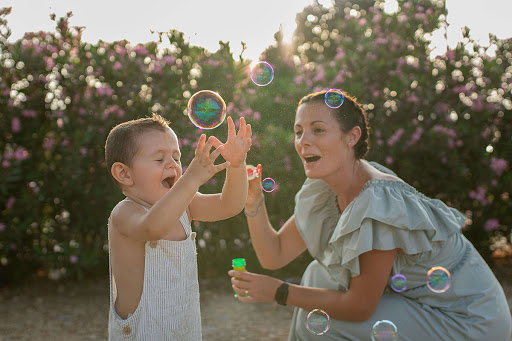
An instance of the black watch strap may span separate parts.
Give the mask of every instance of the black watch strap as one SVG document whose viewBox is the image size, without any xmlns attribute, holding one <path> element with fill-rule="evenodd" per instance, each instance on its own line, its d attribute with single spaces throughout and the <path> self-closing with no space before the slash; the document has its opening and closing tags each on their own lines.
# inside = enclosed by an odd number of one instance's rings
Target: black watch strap
<svg viewBox="0 0 512 341">
<path fill-rule="evenodd" d="M 285 282 L 283 282 L 283 284 L 276 290 L 275 297 L 276 302 L 281 305 L 286 305 L 287 298 L 288 294 L 288 290 L 289 284 Z"/>
</svg>

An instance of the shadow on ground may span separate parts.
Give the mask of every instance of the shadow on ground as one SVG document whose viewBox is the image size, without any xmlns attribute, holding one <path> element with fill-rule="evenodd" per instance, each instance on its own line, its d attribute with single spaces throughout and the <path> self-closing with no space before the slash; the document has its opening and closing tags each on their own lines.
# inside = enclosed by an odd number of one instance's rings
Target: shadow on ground
<svg viewBox="0 0 512 341">
<path fill-rule="evenodd" d="M 108 308 L 108 280 L 90 280 L 77 283 L 69 282 L 58 283 L 37 281 L 18 288 L 0 288 L 0 341 L 23 340 L 56 340 L 76 341 L 81 340 L 107 340 Z M 244 304 L 234 298 L 228 276 L 222 279 L 204 280 L 200 282 L 203 335 L 203 341 L 236 341 L 240 340 L 255 341 L 265 340 L 270 341 L 287 340 L 293 309 L 275 304 Z M 510 306 L 512 306 L 512 267 L 508 264 L 496 264 L 493 269 L 504 288 Z"/>
</svg>

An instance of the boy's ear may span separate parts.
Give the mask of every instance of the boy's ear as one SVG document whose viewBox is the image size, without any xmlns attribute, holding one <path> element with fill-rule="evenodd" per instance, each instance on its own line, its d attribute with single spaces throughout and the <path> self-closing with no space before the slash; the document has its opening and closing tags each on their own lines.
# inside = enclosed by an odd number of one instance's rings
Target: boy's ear
<svg viewBox="0 0 512 341">
<path fill-rule="evenodd" d="M 111 173 L 114 179 L 121 184 L 128 187 L 133 185 L 133 179 L 132 179 L 129 167 L 127 166 L 123 163 L 119 162 L 115 162 L 112 166 L 111 169 Z"/>
</svg>

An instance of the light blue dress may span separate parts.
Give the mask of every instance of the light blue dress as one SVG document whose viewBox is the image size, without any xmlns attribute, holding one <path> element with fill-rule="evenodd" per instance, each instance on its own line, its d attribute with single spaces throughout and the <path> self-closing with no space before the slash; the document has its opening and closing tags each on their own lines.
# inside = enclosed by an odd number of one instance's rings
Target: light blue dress
<svg viewBox="0 0 512 341">
<path fill-rule="evenodd" d="M 420 341 L 425 340 L 467 340 L 510 341 L 512 326 L 511 314 L 502 287 L 486 263 L 473 246 L 460 231 L 466 219 L 458 210 L 449 207 L 439 200 L 426 197 L 411 186 L 401 181 L 374 179 L 366 183 L 358 196 L 340 214 L 336 201 L 336 195 L 323 180 L 307 179 L 302 188 L 296 195 L 295 220 L 298 230 L 315 260 L 306 268 L 301 285 L 346 291 L 350 284 L 351 278 L 360 275 L 359 255 L 373 249 L 380 250 L 402 249 L 405 254 L 397 254 L 390 276 L 401 274 L 407 278 L 406 291 L 394 292 L 388 284 L 375 313 L 368 321 L 354 322 L 330 319 L 330 328 L 325 334 L 318 336 L 306 330 L 305 321 L 308 311 L 295 307 L 289 340 L 371 340 L 372 327 L 379 320 L 389 320 L 396 325 L 400 340 Z M 451 285 L 447 291 L 438 294 L 427 287 L 427 274 L 430 269 L 437 266 L 443 267 L 451 273 Z M 383 172 L 395 175 L 392 171 L 374 162 L 369 164 Z"/>
</svg>

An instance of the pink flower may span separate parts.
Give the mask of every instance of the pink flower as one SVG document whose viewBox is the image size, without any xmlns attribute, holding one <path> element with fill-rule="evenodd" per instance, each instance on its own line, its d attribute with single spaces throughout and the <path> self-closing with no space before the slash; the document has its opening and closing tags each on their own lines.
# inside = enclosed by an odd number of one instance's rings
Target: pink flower
<svg viewBox="0 0 512 341">
<path fill-rule="evenodd" d="M 415 103 L 419 102 L 421 100 L 418 97 L 413 94 L 412 95 L 408 97 L 406 101 L 408 102 Z"/>
<path fill-rule="evenodd" d="M 389 138 L 387 142 L 389 146 L 393 146 L 396 142 L 398 142 L 401 137 L 404 133 L 404 129 L 400 128 L 398 129 L 397 129 L 393 135 Z"/>
<path fill-rule="evenodd" d="M 4 223 L 0 223 L 0 231 L 4 231 L 6 226 L 5 225 Z"/>
<path fill-rule="evenodd" d="M 36 117 L 37 114 L 35 110 L 22 110 L 22 113 L 21 111 L 22 116 L 27 117 Z"/>
<path fill-rule="evenodd" d="M 14 117 L 12 120 L 11 124 L 11 128 L 13 132 L 19 132 L 21 129 L 21 122 L 19 118 L 20 117 Z"/>
<path fill-rule="evenodd" d="M 47 150 L 51 149 L 55 144 L 55 140 L 52 138 L 44 138 L 43 143 L 43 148 Z"/>
<path fill-rule="evenodd" d="M 78 259 L 79 258 L 75 255 L 71 255 L 69 258 L 70 263 L 74 264 L 77 263 Z"/>
<path fill-rule="evenodd" d="M 493 218 L 486 221 L 484 225 L 484 229 L 486 232 L 490 232 L 498 228 L 499 227 L 499 223 L 498 219 Z"/>
<path fill-rule="evenodd" d="M 118 61 L 117 61 L 113 64 L 112 68 L 115 70 L 118 70 L 122 68 L 122 64 Z"/>
<path fill-rule="evenodd" d="M 28 152 L 26 149 L 22 147 L 18 147 L 15 152 L 14 155 L 15 158 L 19 161 L 20 161 L 24 160 L 28 158 Z"/>
<path fill-rule="evenodd" d="M 87 148 L 85 147 L 80 147 L 80 149 L 79 149 L 81 154 L 84 156 L 87 154 Z"/>
<path fill-rule="evenodd" d="M 388 157 L 387 156 L 385 160 L 386 164 L 390 165 L 388 164 L 391 164 L 393 162 L 393 158 L 389 156 Z"/>
<path fill-rule="evenodd" d="M 492 157 L 491 158 L 491 167 L 495 172 L 498 176 L 502 176 L 501 175 L 507 166 L 507 161 L 503 159 Z"/>
<path fill-rule="evenodd" d="M 469 197 L 478 201 L 479 201 L 482 206 L 486 206 L 490 204 L 492 202 L 486 198 L 486 190 L 483 186 L 479 186 L 476 190 L 471 191 L 470 190 Z"/>
<path fill-rule="evenodd" d="M 60 118 L 58 119 L 57 120 L 57 126 L 60 128 L 62 128 L 64 123 L 63 124 L 63 120 L 64 119 Z"/>
<path fill-rule="evenodd" d="M 7 200 L 6 207 L 7 209 L 11 209 L 15 203 L 16 202 L 16 198 L 13 196 L 12 196 Z"/>
</svg>

